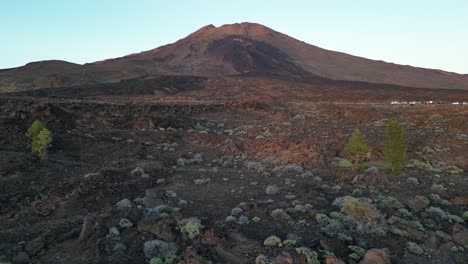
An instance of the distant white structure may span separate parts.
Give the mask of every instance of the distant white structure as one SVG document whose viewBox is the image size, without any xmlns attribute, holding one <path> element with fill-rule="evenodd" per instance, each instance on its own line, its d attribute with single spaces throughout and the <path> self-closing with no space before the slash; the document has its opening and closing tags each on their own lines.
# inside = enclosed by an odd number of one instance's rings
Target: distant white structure
<svg viewBox="0 0 468 264">
<path fill-rule="evenodd" d="M 392 103 L 390 104 L 395 105 L 404 105 L 409 103 L 404 101 L 399 101 L 395 100 L 390 102 Z"/>
<path fill-rule="evenodd" d="M 432 101 L 433 100 L 427 101 L 405 101 L 393 100 L 389 103 L 392 105 L 410 105 L 429 104 L 435 104 L 436 102 Z M 454 102 L 450 103 L 442 103 L 442 104 L 461 105 L 468 105 L 468 102 Z M 441 104 L 441 102 L 437 102 L 438 103 L 436 104 Z"/>
</svg>

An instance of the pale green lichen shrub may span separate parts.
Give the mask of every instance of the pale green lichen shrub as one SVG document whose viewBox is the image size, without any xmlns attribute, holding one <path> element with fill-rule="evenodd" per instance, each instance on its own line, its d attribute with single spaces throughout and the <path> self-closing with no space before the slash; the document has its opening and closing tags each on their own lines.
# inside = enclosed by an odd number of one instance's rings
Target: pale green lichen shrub
<svg viewBox="0 0 468 264">
<path fill-rule="evenodd" d="M 409 253 L 419 255 L 424 253 L 424 250 L 417 244 L 413 242 L 407 242 L 406 247 L 406 249 Z"/>
<path fill-rule="evenodd" d="M 354 239 L 353 238 L 343 233 L 338 233 L 338 236 L 337 234 L 338 239 L 339 239 L 346 242 L 350 242 Z"/>
<path fill-rule="evenodd" d="M 237 218 L 231 215 L 229 216 L 227 216 L 225 220 L 225 222 L 229 223 L 233 223 L 236 222 Z"/>
<path fill-rule="evenodd" d="M 410 218 L 412 217 L 412 213 L 407 210 L 406 208 L 401 208 L 397 210 L 399 211 L 398 212 L 402 217 L 406 218 Z"/>
<path fill-rule="evenodd" d="M 255 260 L 255 264 L 267 264 L 269 263 L 267 257 L 262 254 L 261 254 L 257 256 Z"/>
<path fill-rule="evenodd" d="M 431 206 L 425 210 L 426 212 L 437 216 L 443 219 L 447 219 L 448 216 L 446 212 L 440 208 L 439 207 L 435 207 Z"/>
<path fill-rule="evenodd" d="M 191 240 L 198 236 L 203 228 L 203 225 L 201 225 L 201 221 L 197 218 L 195 217 L 191 217 L 180 220 L 177 225 L 177 229 L 183 234 L 187 236 Z"/>
<path fill-rule="evenodd" d="M 109 228 L 109 235 L 114 236 L 119 236 L 120 234 L 120 233 L 117 227 L 113 227 Z"/>
<path fill-rule="evenodd" d="M 177 197 L 177 193 L 171 190 L 167 190 L 166 192 L 166 196 L 172 198 L 173 198 Z"/>
<path fill-rule="evenodd" d="M 333 162 L 332 161 L 331 166 L 335 167 L 346 168 L 352 168 L 354 167 L 353 163 L 349 160 L 345 159 L 341 159 L 337 162 Z"/>
<path fill-rule="evenodd" d="M 325 250 L 320 250 L 320 252 L 322 252 L 324 258 L 335 258 L 336 256 L 333 252 Z"/>
<path fill-rule="evenodd" d="M 334 219 L 342 221 L 340 220 L 343 220 L 344 215 L 342 213 L 338 212 L 332 212 L 328 214 L 330 215 L 329 216 Z"/>
<path fill-rule="evenodd" d="M 396 221 L 397 222 L 403 224 L 407 226 L 410 226 L 415 228 L 421 231 L 425 231 L 425 229 L 424 227 L 419 221 L 415 220 L 409 220 L 397 217 L 393 217 Z"/>
<path fill-rule="evenodd" d="M 283 222 L 287 222 L 291 220 L 291 218 L 284 209 L 276 209 L 271 212 L 271 215 L 275 220 Z"/>
<path fill-rule="evenodd" d="M 377 199 L 376 201 L 379 206 L 379 207 L 384 208 L 399 209 L 404 207 L 397 199 L 391 196 L 388 196 L 380 195 Z"/>
<path fill-rule="evenodd" d="M 193 181 L 195 185 L 200 185 L 209 183 L 212 181 L 208 178 L 202 178 L 198 179 L 194 179 Z"/>
<path fill-rule="evenodd" d="M 282 242 L 282 240 L 278 237 L 273 235 L 269 237 L 264 240 L 264 244 L 265 246 L 269 246 L 271 247 L 276 246 Z"/>
<path fill-rule="evenodd" d="M 462 217 L 464 220 L 468 221 L 468 211 L 467 211 L 463 213 Z"/>
<path fill-rule="evenodd" d="M 395 235 L 403 237 L 410 237 L 410 235 L 407 231 L 396 228 L 393 228 L 389 230 Z"/>
<path fill-rule="evenodd" d="M 315 217 L 316 221 L 320 224 L 324 224 L 328 223 L 329 219 L 329 217 L 328 216 L 324 214 L 318 213 Z"/>
<path fill-rule="evenodd" d="M 163 259 L 158 257 L 150 259 L 150 260 L 149 264 L 173 264 L 176 258 L 175 254 L 174 256 L 167 256 L 164 258 Z"/>
<path fill-rule="evenodd" d="M 464 248 L 461 246 L 457 246 L 455 245 L 451 247 L 450 250 L 450 251 L 455 253 L 464 252 Z"/>
<path fill-rule="evenodd" d="M 451 223 L 456 223 L 460 224 L 465 223 L 465 222 L 462 217 L 455 215 L 454 215 L 451 214 L 447 216 L 447 220 Z"/>
<path fill-rule="evenodd" d="M 231 215 L 233 216 L 237 216 L 241 214 L 242 212 L 243 214 L 243 209 L 240 208 L 240 207 L 236 207 L 231 210 Z"/>
<path fill-rule="evenodd" d="M 252 221 L 256 223 L 257 223 L 261 221 L 261 218 L 257 216 L 256 216 L 252 218 Z"/>
<path fill-rule="evenodd" d="M 163 260 L 160 258 L 152 258 L 149 263 L 150 264 L 164 264 Z"/>
<path fill-rule="evenodd" d="M 314 251 L 313 251 L 306 247 L 299 247 L 295 249 L 297 254 L 304 255 L 306 258 L 306 263 L 309 264 L 320 264 L 320 262 L 318 259 L 318 254 Z"/>
<path fill-rule="evenodd" d="M 297 241 L 292 239 L 288 239 L 283 241 L 283 245 L 288 246 L 295 246 L 297 243 Z"/>
<path fill-rule="evenodd" d="M 357 261 L 363 258 L 365 254 L 365 249 L 362 248 L 358 246 L 356 246 L 350 245 L 352 246 L 348 246 L 348 250 L 349 249 L 354 253 L 352 253 L 348 256 L 352 259 Z"/>
<path fill-rule="evenodd" d="M 369 230 L 369 234 L 379 237 L 383 237 L 387 235 L 386 230 L 381 227 L 374 227 Z"/>
<path fill-rule="evenodd" d="M 328 235 L 331 236 L 337 235 L 339 233 L 343 230 L 343 225 L 341 221 L 336 219 L 330 218 L 326 215 L 321 213 L 315 215 L 316 220 L 320 225 L 321 226 L 321 230 Z"/>
</svg>

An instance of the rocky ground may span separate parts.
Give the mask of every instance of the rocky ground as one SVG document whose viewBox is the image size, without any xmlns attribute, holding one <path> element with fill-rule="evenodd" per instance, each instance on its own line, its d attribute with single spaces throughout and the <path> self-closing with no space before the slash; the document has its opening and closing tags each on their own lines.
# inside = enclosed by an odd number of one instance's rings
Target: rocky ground
<svg viewBox="0 0 468 264">
<path fill-rule="evenodd" d="M 0 98 L 0 263 L 330 263 L 468 263 L 468 157 L 468 108 L 464 106 L 440 105 L 393 106 L 386 104 L 309 102 L 301 101 L 267 103 L 236 101 L 203 102 L 76 99 Z M 405 138 L 408 145 L 408 161 L 400 176 L 389 174 L 381 162 L 386 123 L 396 117 L 405 129 Z M 30 153 L 30 142 L 24 133 L 36 118 L 54 133 L 54 143 L 46 158 L 42 162 Z M 371 148 L 370 155 L 359 172 L 351 169 L 344 145 L 355 128 L 362 129 Z"/>
</svg>

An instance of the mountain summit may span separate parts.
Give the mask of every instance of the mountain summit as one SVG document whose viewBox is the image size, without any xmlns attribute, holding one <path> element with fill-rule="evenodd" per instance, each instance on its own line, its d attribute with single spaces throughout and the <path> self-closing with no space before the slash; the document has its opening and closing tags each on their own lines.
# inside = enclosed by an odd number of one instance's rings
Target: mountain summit
<svg viewBox="0 0 468 264">
<path fill-rule="evenodd" d="M 51 72 L 35 71 L 35 67 L 26 66 L 9 70 L 0 71 L 0 90 L 21 90 L 45 87 L 53 87 L 114 82 L 125 79 L 161 74 L 178 75 L 220 76 L 250 73 L 271 73 L 292 76 L 318 76 L 331 79 L 375 83 L 393 84 L 410 87 L 468 89 L 468 76 L 449 72 L 401 65 L 368 59 L 316 47 L 259 24 L 253 23 L 238 23 L 216 27 L 212 25 L 205 26 L 177 42 L 139 53 L 84 65 L 68 65 L 63 61 L 63 68 L 57 68 L 57 61 L 52 68 L 46 65 L 53 62 L 43 62 L 42 69 L 51 68 Z M 22 76 L 28 76 L 27 80 Z"/>
</svg>

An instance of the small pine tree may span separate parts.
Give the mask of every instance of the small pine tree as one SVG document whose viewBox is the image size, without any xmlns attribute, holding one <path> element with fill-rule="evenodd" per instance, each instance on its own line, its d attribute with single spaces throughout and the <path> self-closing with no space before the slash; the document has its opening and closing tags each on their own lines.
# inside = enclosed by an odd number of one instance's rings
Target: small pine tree
<svg viewBox="0 0 468 264">
<path fill-rule="evenodd" d="M 365 138 L 361 131 L 358 129 L 356 129 L 351 136 L 347 145 L 346 146 L 345 150 L 351 154 L 352 156 L 353 154 L 354 162 L 354 168 L 356 169 L 358 166 L 359 161 L 361 160 L 367 155 L 368 151 L 368 146 L 366 142 Z"/>
<path fill-rule="evenodd" d="M 384 161 L 388 163 L 395 174 L 400 174 L 402 166 L 406 159 L 406 148 L 404 140 L 403 131 L 402 127 L 400 125 L 397 120 L 393 120 L 387 125 L 386 136 L 386 140 L 383 151 L 384 157 Z"/>
<path fill-rule="evenodd" d="M 39 158 L 44 159 L 46 155 L 48 149 L 53 140 L 53 136 L 51 131 L 43 126 L 41 122 L 37 119 L 31 126 L 28 130 L 26 134 L 31 140 L 32 141 L 31 146 L 32 153 L 33 153 L 39 156 Z"/>
</svg>

